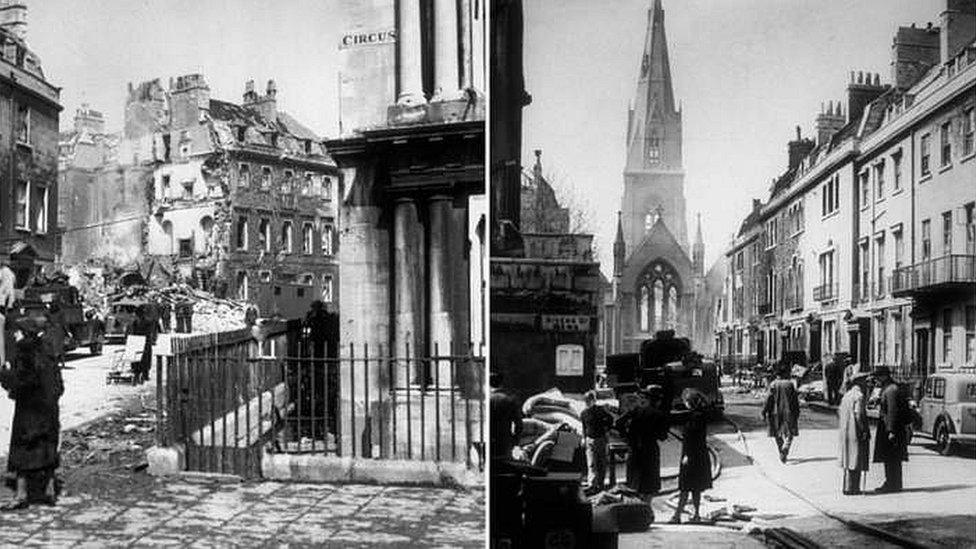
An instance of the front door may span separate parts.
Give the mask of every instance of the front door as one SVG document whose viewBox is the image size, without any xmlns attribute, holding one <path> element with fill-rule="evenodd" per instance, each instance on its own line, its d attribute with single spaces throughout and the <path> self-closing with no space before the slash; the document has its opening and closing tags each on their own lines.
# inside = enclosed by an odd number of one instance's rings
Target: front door
<svg viewBox="0 0 976 549">
<path fill-rule="evenodd" d="M 809 335 L 809 350 L 808 348 L 809 363 L 819 362 L 821 359 L 821 322 L 816 323 L 811 325 Z"/>
<path fill-rule="evenodd" d="M 920 373 L 927 375 L 929 371 L 929 329 L 920 329 L 916 331 L 916 346 L 915 348 L 916 354 L 915 360 Z"/>
</svg>

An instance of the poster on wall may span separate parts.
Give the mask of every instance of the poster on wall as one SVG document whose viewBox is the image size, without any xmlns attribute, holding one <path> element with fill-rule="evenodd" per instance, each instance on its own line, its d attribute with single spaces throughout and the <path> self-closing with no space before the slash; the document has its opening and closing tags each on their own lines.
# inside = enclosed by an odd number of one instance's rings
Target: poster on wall
<svg viewBox="0 0 976 549">
<path fill-rule="evenodd" d="M 581 377 L 584 373 L 583 363 L 584 353 L 583 346 L 576 344 L 559 345 L 556 349 L 556 376 L 572 376 Z"/>
</svg>

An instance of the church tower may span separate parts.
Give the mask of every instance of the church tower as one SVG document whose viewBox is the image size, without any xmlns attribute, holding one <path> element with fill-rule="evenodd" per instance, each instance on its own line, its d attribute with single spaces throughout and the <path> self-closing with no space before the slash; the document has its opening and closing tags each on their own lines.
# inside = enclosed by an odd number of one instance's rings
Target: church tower
<svg viewBox="0 0 976 549">
<path fill-rule="evenodd" d="M 653 6 L 648 12 L 647 30 L 640 64 L 635 98 L 629 109 L 626 142 L 627 150 L 622 207 L 622 223 L 627 252 L 633 253 L 659 217 L 687 254 L 690 250 L 687 229 L 684 192 L 684 174 L 682 160 L 682 128 L 680 108 L 676 109 L 670 70 L 663 10 L 660 0 L 653 0 Z"/>
</svg>

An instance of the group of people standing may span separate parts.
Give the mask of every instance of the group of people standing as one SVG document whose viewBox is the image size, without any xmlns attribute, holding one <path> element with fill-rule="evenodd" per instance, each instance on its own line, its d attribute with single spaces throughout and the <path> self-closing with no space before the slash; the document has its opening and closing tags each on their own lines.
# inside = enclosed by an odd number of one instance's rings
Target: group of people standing
<svg viewBox="0 0 976 549">
<path fill-rule="evenodd" d="M 902 472 L 903 462 L 908 460 L 908 447 L 912 418 L 907 395 L 892 378 L 890 370 L 885 366 L 877 366 L 873 372 L 857 373 L 855 368 L 849 366 L 844 374 L 843 393 L 838 406 L 839 464 L 844 473 L 842 494 L 852 495 L 861 494 L 862 475 L 869 469 L 869 461 L 884 464 L 885 482 L 874 491 L 880 493 L 898 492 L 903 489 Z M 786 463 L 794 437 L 799 434 L 798 419 L 800 408 L 797 390 L 790 376 L 790 368 L 783 366 L 777 371 L 777 379 L 770 384 L 763 411 L 770 437 L 774 438 L 781 462 Z M 867 403 L 873 386 L 880 387 L 879 415 L 876 430 L 873 456 L 869 457 L 871 435 L 868 422 Z"/>
<path fill-rule="evenodd" d="M 604 488 L 607 458 L 607 436 L 612 427 L 622 434 L 628 445 L 626 468 L 627 485 L 650 507 L 653 497 L 661 491 L 661 477 L 660 442 L 666 440 L 669 434 L 670 416 L 663 402 L 663 392 L 659 386 L 652 385 L 637 392 L 635 405 L 615 421 L 608 412 L 596 404 L 595 392 L 588 392 L 584 398 L 587 407 L 581 414 L 587 461 L 588 492 L 598 492 Z M 691 523 L 700 522 L 700 494 L 712 486 L 711 461 L 706 442 L 707 420 L 704 412 L 705 400 L 699 392 L 687 388 L 682 394 L 682 399 L 689 413 L 682 427 L 682 447 L 678 481 L 679 503 L 669 523 L 678 523 L 690 496 L 694 507 Z"/>
</svg>

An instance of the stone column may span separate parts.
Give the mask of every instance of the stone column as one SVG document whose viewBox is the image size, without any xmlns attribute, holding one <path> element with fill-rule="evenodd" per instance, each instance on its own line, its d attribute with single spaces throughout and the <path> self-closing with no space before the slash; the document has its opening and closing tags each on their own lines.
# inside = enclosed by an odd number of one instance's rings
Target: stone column
<svg viewBox="0 0 976 549">
<path fill-rule="evenodd" d="M 424 319 L 423 315 L 424 301 L 423 271 L 424 261 L 423 229 L 419 222 L 416 202 L 409 198 L 398 198 L 395 205 L 394 226 L 395 319 L 393 356 L 402 356 L 408 358 L 424 356 Z M 396 368 L 395 377 L 400 378 L 409 370 L 411 379 L 405 381 L 416 383 L 422 382 L 421 370 L 415 362 L 407 369 L 406 365 Z M 406 354 L 408 344 L 410 353 Z"/>
<path fill-rule="evenodd" d="M 398 0 L 397 5 L 399 26 L 397 40 L 397 66 L 399 86 L 397 104 L 405 106 L 422 105 L 425 101 L 423 93 L 422 65 L 421 24 L 420 2 L 416 0 Z"/>
<path fill-rule="evenodd" d="M 459 99 L 462 95 L 459 89 L 459 59 L 458 36 L 458 13 L 456 0 L 434 0 L 434 17 L 435 33 L 434 37 L 435 55 L 434 64 L 435 90 L 431 101 L 447 101 Z"/>
<path fill-rule="evenodd" d="M 430 354 L 434 353 L 436 344 L 438 353 L 442 356 L 451 355 L 453 312 L 451 306 L 451 269 L 449 253 L 449 234 L 451 222 L 451 198 L 442 194 L 430 198 L 429 206 L 428 289 L 429 316 L 428 320 L 429 332 L 428 337 Z M 450 385 L 450 361 L 438 361 L 436 372 L 432 371 L 431 376 L 442 388 Z"/>
</svg>

